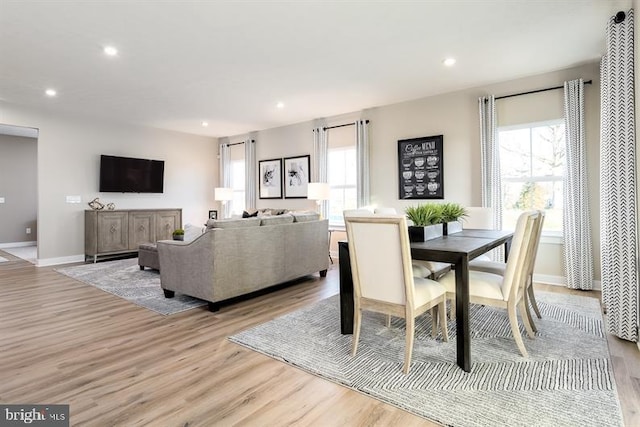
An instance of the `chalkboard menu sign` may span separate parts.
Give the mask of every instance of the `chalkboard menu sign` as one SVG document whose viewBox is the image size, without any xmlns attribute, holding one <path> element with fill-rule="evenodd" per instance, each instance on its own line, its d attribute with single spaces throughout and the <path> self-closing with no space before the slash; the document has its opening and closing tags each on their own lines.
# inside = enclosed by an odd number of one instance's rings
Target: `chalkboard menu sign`
<svg viewBox="0 0 640 427">
<path fill-rule="evenodd" d="M 399 199 L 444 199 L 443 178 L 443 135 L 432 136 L 402 140 L 398 140 L 399 186 Z"/>
</svg>

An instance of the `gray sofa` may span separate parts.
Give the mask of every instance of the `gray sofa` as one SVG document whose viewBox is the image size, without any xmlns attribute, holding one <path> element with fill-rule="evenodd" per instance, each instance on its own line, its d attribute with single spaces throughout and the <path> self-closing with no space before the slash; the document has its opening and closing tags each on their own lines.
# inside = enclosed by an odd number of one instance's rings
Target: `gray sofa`
<svg viewBox="0 0 640 427">
<path fill-rule="evenodd" d="M 323 278 L 329 266 L 328 249 L 328 220 L 319 220 L 318 214 L 287 214 L 269 217 L 210 221 L 205 232 L 193 241 L 187 242 L 163 240 L 157 243 L 162 287 L 166 297 L 171 298 L 177 292 L 209 301 L 209 310 L 217 312 L 222 302 L 262 290 L 318 271 Z"/>
</svg>

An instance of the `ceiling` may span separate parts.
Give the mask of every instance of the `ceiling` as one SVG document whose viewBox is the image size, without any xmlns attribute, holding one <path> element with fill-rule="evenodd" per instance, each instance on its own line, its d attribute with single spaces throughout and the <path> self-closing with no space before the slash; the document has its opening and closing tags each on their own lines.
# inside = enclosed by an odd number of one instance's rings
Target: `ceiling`
<svg viewBox="0 0 640 427">
<path fill-rule="evenodd" d="M 159 1 L 70 1 L 0 0 L 0 101 L 215 137 L 235 135 L 359 110 L 576 66 L 599 59 L 603 52 L 606 21 L 619 10 L 629 10 L 632 0 L 530 0 L 298 1 Z M 117 47 L 119 54 L 110 58 L 101 51 L 106 44 Z M 450 55 L 458 59 L 454 67 L 445 67 L 441 62 Z M 58 95 L 48 98 L 43 91 L 55 87 Z"/>
</svg>

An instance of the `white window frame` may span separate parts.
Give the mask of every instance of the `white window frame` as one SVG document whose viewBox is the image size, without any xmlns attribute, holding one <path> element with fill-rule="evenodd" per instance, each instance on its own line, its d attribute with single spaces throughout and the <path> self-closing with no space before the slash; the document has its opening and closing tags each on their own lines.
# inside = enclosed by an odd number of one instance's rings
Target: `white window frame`
<svg viewBox="0 0 640 427">
<path fill-rule="evenodd" d="M 561 125 L 566 126 L 564 118 L 550 120 L 498 127 L 497 131 L 498 135 L 498 143 L 500 148 L 500 140 L 499 136 L 501 132 L 517 130 L 528 129 L 530 134 L 529 143 L 529 152 L 533 153 L 533 140 L 531 136 L 532 129 L 538 127 L 557 125 Z M 547 175 L 543 176 L 535 175 L 530 175 L 529 177 L 515 178 L 507 178 L 501 173 L 501 180 L 504 186 L 505 182 L 519 183 L 534 182 L 546 182 L 553 183 L 560 182 L 564 183 L 564 174 L 560 176 L 556 175 Z M 543 226 L 542 237 L 545 243 L 555 243 L 562 244 L 563 231 L 551 230 L 544 230 Z M 501 199 L 504 199 L 503 189 L 501 189 Z M 565 164 L 564 173 L 566 173 L 566 157 Z M 566 191 L 563 184 L 563 192 Z M 533 160 L 533 155 L 529 157 Z M 530 166 L 530 170 L 534 169 Z M 504 212 L 504 204 L 502 208 Z"/>
<path fill-rule="evenodd" d="M 331 153 L 341 151 L 345 152 L 348 151 L 353 151 L 357 156 L 357 148 L 355 144 L 354 145 L 350 145 L 335 147 L 334 148 L 328 147 L 328 154 L 327 158 L 330 159 L 331 157 Z M 354 189 L 357 193 L 357 178 L 353 185 L 341 184 L 343 185 L 330 185 L 330 192 L 333 190 L 343 190 Z M 340 220 L 331 219 L 330 215 L 330 221 L 329 225 L 336 227 L 344 227 L 345 225 L 343 216 Z M 328 165 L 328 173 L 330 177 L 331 171 L 331 165 L 329 160 Z M 329 183 L 332 180 L 328 179 Z M 343 207 L 344 205 L 344 198 L 343 200 Z M 330 205 L 331 201 L 330 199 L 329 203 Z M 357 207 L 353 207 L 354 210 Z"/>
<path fill-rule="evenodd" d="M 231 160 L 229 164 L 231 173 L 231 186 L 234 196 L 234 200 L 230 201 L 231 205 L 230 210 L 231 210 L 231 214 L 236 213 L 241 213 L 245 210 L 246 206 L 245 196 L 246 192 L 246 186 L 243 178 L 242 186 L 238 185 L 234 182 L 234 170 L 238 165 L 243 164 L 243 172 L 242 176 L 245 177 L 246 165 L 245 159 L 238 159 L 236 160 Z M 239 210 L 234 202 L 239 194 L 242 194 L 241 200 L 243 201 L 242 205 Z"/>
</svg>

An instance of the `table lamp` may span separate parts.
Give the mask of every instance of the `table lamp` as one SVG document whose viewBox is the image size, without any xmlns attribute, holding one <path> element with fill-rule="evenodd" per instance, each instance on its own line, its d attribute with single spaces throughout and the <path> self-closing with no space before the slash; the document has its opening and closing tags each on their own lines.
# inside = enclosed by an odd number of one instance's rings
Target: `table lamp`
<svg viewBox="0 0 640 427">
<path fill-rule="evenodd" d="M 318 183 L 309 183 L 307 188 L 308 192 L 307 198 L 310 200 L 314 200 L 316 201 L 319 213 L 321 214 L 320 210 L 320 206 L 322 201 L 330 199 L 330 188 L 328 183 L 316 182 Z"/>
<path fill-rule="evenodd" d="M 225 213 L 225 206 L 228 201 L 233 200 L 233 189 L 224 187 L 216 187 L 214 191 L 214 199 L 221 202 L 222 206 L 222 215 L 224 219 Z"/>
</svg>

